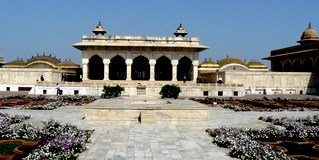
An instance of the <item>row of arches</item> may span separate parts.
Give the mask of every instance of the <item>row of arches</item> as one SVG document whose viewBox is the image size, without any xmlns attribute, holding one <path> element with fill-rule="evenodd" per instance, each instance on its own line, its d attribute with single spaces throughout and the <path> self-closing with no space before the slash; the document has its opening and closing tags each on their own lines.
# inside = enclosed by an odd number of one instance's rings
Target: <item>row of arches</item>
<svg viewBox="0 0 319 160">
<path fill-rule="evenodd" d="M 294 61 L 293 63 L 289 61 L 287 61 L 283 63 L 278 61 L 273 63 L 273 71 L 277 71 L 292 72 L 319 72 L 319 60 L 315 61 L 315 63 L 309 59 L 306 59 L 302 64 L 301 61 Z"/>
<path fill-rule="evenodd" d="M 133 59 L 133 62 L 131 66 L 131 80 L 150 80 L 150 73 L 151 75 L 149 60 L 145 57 L 141 55 Z M 109 69 L 109 80 L 127 80 L 127 66 L 123 57 L 117 55 L 110 60 Z M 154 80 L 167 81 L 172 80 L 172 67 L 171 60 L 164 55 L 156 60 L 154 76 Z M 103 60 L 99 55 L 94 55 L 89 59 L 88 68 L 88 78 L 92 80 L 104 80 L 104 65 Z M 177 69 L 177 80 L 182 81 L 189 81 L 193 79 L 193 68 L 192 61 L 186 56 L 181 58 L 178 62 Z"/>
</svg>

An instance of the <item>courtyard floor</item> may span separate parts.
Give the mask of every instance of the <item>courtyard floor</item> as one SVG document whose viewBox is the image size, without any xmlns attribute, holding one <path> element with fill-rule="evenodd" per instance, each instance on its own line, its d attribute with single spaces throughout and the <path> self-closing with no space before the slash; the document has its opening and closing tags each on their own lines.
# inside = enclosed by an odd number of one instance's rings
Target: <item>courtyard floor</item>
<svg viewBox="0 0 319 160">
<path fill-rule="evenodd" d="M 94 129 L 95 131 L 91 137 L 91 143 L 88 144 L 88 150 L 80 154 L 79 160 L 100 160 L 115 159 L 119 160 L 130 159 L 141 160 L 145 159 L 160 160 L 197 159 L 224 160 L 234 159 L 227 155 L 228 149 L 218 147 L 212 143 L 212 138 L 204 130 L 208 128 L 215 128 L 223 126 L 242 127 L 256 128 L 265 127 L 269 124 L 257 119 L 260 116 L 266 116 L 271 115 L 275 117 L 287 116 L 290 117 L 303 117 L 310 115 L 319 114 L 319 111 L 315 112 L 290 112 L 286 111 L 282 112 L 238 112 L 218 107 L 211 108 L 209 112 L 210 118 L 210 122 L 198 122 L 194 123 L 190 122 L 140 123 L 138 121 L 124 122 L 89 121 L 83 120 L 84 114 L 84 106 L 66 106 L 57 109 L 48 111 L 44 110 L 0 110 L 1 112 L 5 112 L 11 114 L 18 114 L 31 115 L 31 119 L 24 122 L 27 123 L 31 122 L 36 125 L 41 125 L 41 121 L 45 120 L 54 119 L 66 123 L 74 124 L 83 129 Z"/>
</svg>

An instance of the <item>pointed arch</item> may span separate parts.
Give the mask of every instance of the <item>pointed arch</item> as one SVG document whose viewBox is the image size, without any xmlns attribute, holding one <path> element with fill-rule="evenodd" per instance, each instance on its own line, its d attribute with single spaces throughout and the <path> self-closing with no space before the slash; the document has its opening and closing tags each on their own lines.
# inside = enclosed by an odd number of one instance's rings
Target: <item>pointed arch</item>
<svg viewBox="0 0 319 160">
<path fill-rule="evenodd" d="M 308 72 L 313 72 L 314 70 L 314 68 L 313 63 L 311 59 L 306 59 L 303 64 L 303 71 Z"/>
<path fill-rule="evenodd" d="M 150 67 L 149 60 L 145 57 L 140 55 L 133 59 L 132 70 L 131 76 L 132 80 L 149 80 L 150 78 Z"/>
<path fill-rule="evenodd" d="M 284 63 L 284 71 L 287 72 L 291 72 L 292 70 L 292 64 L 288 61 Z"/>
<path fill-rule="evenodd" d="M 116 56 L 115 56 L 110 60 L 109 69 L 109 79 L 112 80 L 126 80 L 127 67 L 125 61 L 126 60 L 122 57 L 118 55 Z"/>
<path fill-rule="evenodd" d="M 281 62 L 280 61 L 276 61 L 272 63 L 272 71 L 283 71 L 283 67 Z"/>
<path fill-rule="evenodd" d="M 184 80 L 189 81 L 193 79 L 193 67 L 191 59 L 185 56 L 183 57 L 178 61 L 177 70 L 177 79 L 178 81 L 182 81 Z"/>
<path fill-rule="evenodd" d="M 104 78 L 104 67 L 103 60 L 100 56 L 96 55 L 92 56 L 89 60 L 88 65 L 88 78 L 92 80 L 103 80 Z"/>
<path fill-rule="evenodd" d="M 170 59 L 165 56 L 162 56 L 156 60 L 155 69 L 155 80 L 172 80 L 172 65 Z"/>
<path fill-rule="evenodd" d="M 297 72 L 302 72 L 302 65 L 300 61 L 298 60 L 294 62 L 293 65 L 292 71 Z"/>
</svg>

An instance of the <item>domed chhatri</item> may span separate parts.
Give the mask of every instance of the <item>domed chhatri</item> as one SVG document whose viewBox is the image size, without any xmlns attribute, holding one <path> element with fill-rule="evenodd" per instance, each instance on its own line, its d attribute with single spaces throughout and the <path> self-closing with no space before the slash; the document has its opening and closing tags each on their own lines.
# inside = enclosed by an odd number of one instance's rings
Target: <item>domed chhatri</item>
<svg viewBox="0 0 319 160">
<path fill-rule="evenodd" d="M 103 25 L 102 25 L 100 21 L 98 24 L 92 32 L 96 35 L 100 35 L 98 34 L 104 35 L 106 32 Z"/>
<path fill-rule="evenodd" d="M 16 60 L 9 62 L 8 62 L 2 67 L 7 68 L 23 68 L 26 64 L 26 62 L 21 58 L 22 59 L 17 58 Z"/>
<path fill-rule="evenodd" d="M 49 67 L 50 68 L 72 69 L 80 68 L 79 67 L 79 65 L 75 63 L 70 60 L 61 61 L 61 60 L 56 58 L 55 56 L 47 55 L 44 52 L 43 55 L 36 54 L 38 55 L 34 56 L 33 56 L 25 61 L 22 59 L 18 59 L 7 63 L 2 67 L 7 68 L 42 68 L 45 66 Z"/>
<path fill-rule="evenodd" d="M 188 34 L 185 30 L 183 26 L 182 25 L 181 23 L 174 34 L 176 37 L 180 37 L 178 36 L 184 37 Z"/>
<path fill-rule="evenodd" d="M 50 55 L 52 54 L 47 55 L 44 53 L 41 55 L 37 53 L 37 55 L 35 56 L 33 56 L 29 59 L 28 59 L 26 63 L 30 63 L 38 61 L 44 61 L 49 62 L 55 65 L 61 62 L 60 61 L 60 60 L 56 58 L 57 57 Z"/>
<path fill-rule="evenodd" d="M 256 60 L 251 60 L 253 61 L 250 61 L 247 65 L 248 68 L 253 69 L 267 69 L 267 66 L 264 64 Z"/>
<path fill-rule="evenodd" d="M 199 66 L 201 68 L 219 68 L 220 67 L 219 64 L 218 64 L 211 60 L 211 59 L 210 57 L 207 61 L 207 57 Z"/>
<path fill-rule="evenodd" d="M 220 66 L 221 67 L 225 66 L 225 65 L 233 63 L 238 64 L 240 64 L 246 66 L 246 63 L 240 59 L 232 57 L 228 57 L 227 55 L 227 57 L 218 61 L 218 63 Z"/>
<path fill-rule="evenodd" d="M 309 22 L 309 25 L 307 29 L 303 32 L 301 37 L 299 41 L 297 41 L 301 44 L 306 44 L 315 42 L 319 42 L 319 38 L 318 34 L 315 29 L 314 30 L 311 26 L 311 22 Z"/>
</svg>

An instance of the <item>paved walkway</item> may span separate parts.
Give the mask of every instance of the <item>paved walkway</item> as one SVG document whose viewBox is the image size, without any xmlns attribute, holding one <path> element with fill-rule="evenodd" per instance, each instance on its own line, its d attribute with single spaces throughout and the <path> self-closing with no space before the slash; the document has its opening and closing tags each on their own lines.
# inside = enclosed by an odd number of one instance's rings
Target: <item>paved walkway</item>
<svg viewBox="0 0 319 160">
<path fill-rule="evenodd" d="M 79 160 L 99 160 L 116 159 L 120 160 L 129 159 L 141 160 L 145 159 L 154 160 L 202 159 L 221 160 L 227 160 L 234 159 L 227 156 L 228 150 L 217 146 L 211 143 L 212 139 L 206 134 L 205 129 L 210 128 L 215 128 L 223 126 L 246 127 L 253 127 L 257 128 L 267 126 L 267 123 L 258 120 L 258 116 L 262 116 L 272 115 L 276 117 L 285 116 L 294 117 L 301 117 L 309 115 L 319 114 L 319 112 L 237 112 L 219 107 L 211 108 L 210 113 L 210 122 L 206 123 L 178 122 L 180 123 L 156 123 L 152 124 L 133 122 L 114 122 L 92 121 L 87 121 L 83 120 L 84 114 L 84 107 L 80 106 L 68 106 L 49 111 L 25 110 L 0 110 L 0 112 L 6 112 L 10 114 L 28 114 L 33 117 L 25 122 L 31 122 L 37 125 L 41 125 L 41 121 L 52 119 L 77 125 L 81 128 L 86 129 L 96 129 L 91 138 L 92 143 L 88 144 L 89 149 L 79 155 Z"/>
</svg>

